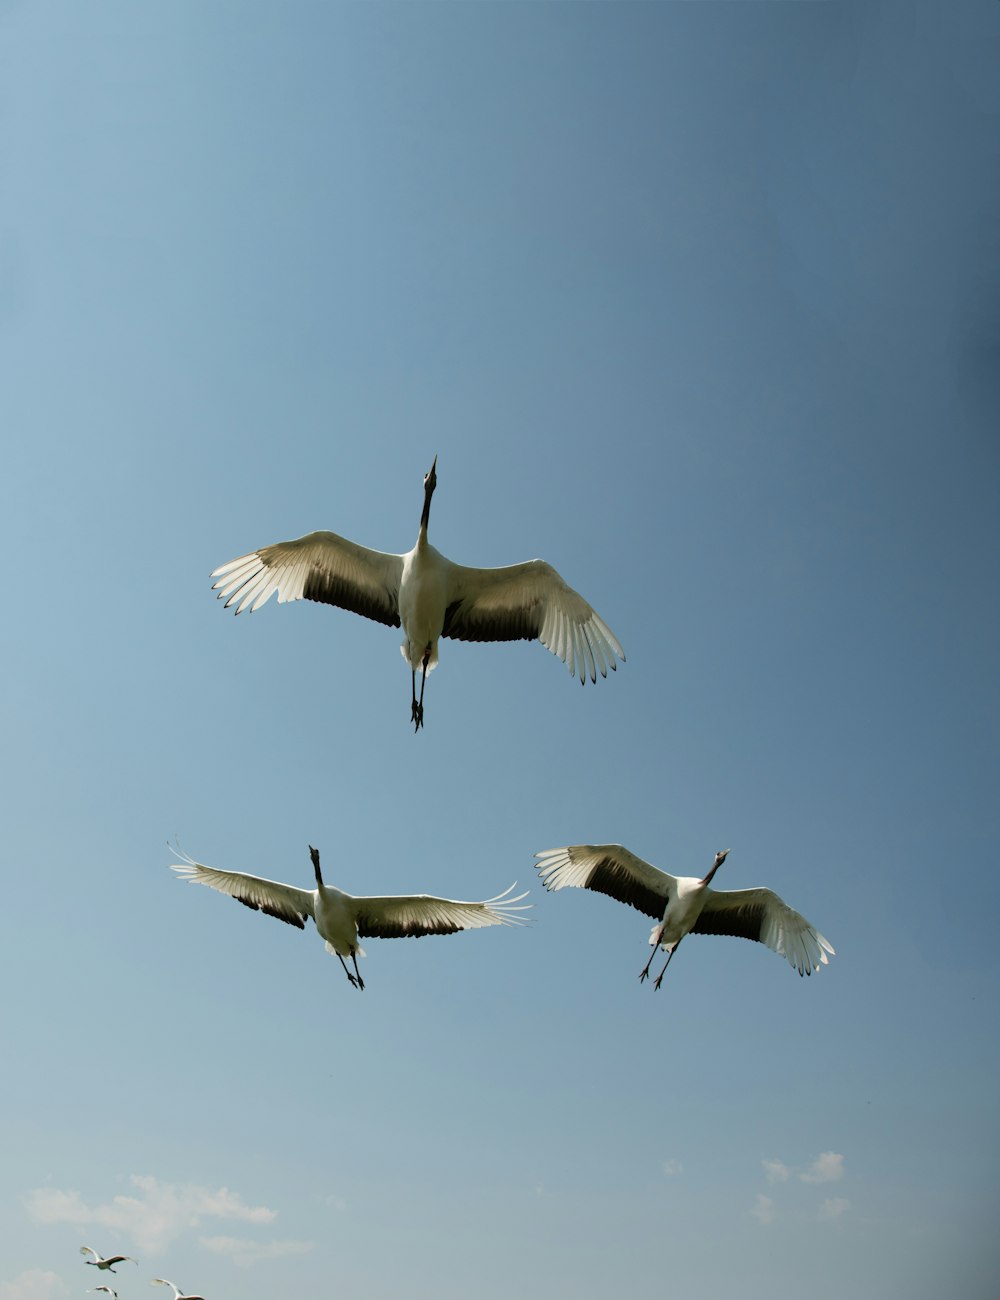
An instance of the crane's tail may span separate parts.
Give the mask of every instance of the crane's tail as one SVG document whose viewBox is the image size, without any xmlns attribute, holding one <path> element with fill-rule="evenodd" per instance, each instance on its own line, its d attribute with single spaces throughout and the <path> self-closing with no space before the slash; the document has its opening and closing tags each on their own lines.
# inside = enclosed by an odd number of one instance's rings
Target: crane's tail
<svg viewBox="0 0 1000 1300">
<path fill-rule="evenodd" d="M 331 955 L 339 955 L 335 947 L 328 941 L 325 944 L 326 951 Z M 354 955 L 357 957 L 365 957 L 366 953 L 360 945 L 356 945 L 354 949 Z"/>
<path fill-rule="evenodd" d="M 401 655 L 414 672 L 420 672 L 422 665 L 424 649 L 415 648 L 407 638 L 400 646 Z M 432 644 L 427 670 L 428 676 L 438 664 L 439 660 L 437 639 Z"/>
</svg>

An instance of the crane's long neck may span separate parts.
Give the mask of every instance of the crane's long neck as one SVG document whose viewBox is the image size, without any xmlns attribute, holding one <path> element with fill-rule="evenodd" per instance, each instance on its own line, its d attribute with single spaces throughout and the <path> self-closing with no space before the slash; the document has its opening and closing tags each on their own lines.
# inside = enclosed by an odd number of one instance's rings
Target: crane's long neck
<svg viewBox="0 0 1000 1300">
<path fill-rule="evenodd" d="M 316 883 L 319 890 L 323 890 L 324 884 L 321 873 L 319 851 L 311 846 L 309 848 L 310 855 L 314 868 Z"/>
<path fill-rule="evenodd" d="M 420 540 L 426 541 L 426 537 L 429 521 L 431 499 L 437 484 L 436 471 L 436 455 L 432 464 L 432 466 L 424 480 L 424 503 L 420 521 Z"/>
<path fill-rule="evenodd" d="M 716 853 L 714 862 L 710 870 L 701 882 L 701 886 L 708 886 L 717 871 L 727 857 L 729 849 Z"/>
</svg>

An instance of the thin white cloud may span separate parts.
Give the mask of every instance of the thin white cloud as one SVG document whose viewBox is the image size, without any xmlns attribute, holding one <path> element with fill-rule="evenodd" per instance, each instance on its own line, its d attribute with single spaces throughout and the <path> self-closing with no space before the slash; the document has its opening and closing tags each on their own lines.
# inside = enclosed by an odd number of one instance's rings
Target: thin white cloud
<svg viewBox="0 0 1000 1300">
<path fill-rule="evenodd" d="M 309 1241 L 283 1240 L 259 1242 L 248 1239 L 224 1236 L 200 1237 L 200 1244 L 213 1253 L 229 1257 L 235 1265 L 242 1267 L 250 1267 L 264 1261 L 290 1256 L 307 1254 L 315 1248 L 315 1243 Z"/>
<path fill-rule="evenodd" d="M 276 1218 L 277 1212 L 262 1206 L 249 1206 L 235 1193 L 226 1188 L 213 1189 L 192 1184 L 170 1184 L 148 1175 L 135 1175 L 129 1180 L 140 1195 L 120 1195 L 103 1204 L 88 1205 L 78 1192 L 49 1188 L 34 1189 L 25 1199 L 28 1215 L 36 1221 L 43 1223 L 69 1223 L 82 1230 L 89 1228 L 107 1229 L 110 1234 L 123 1236 L 141 1252 L 153 1255 L 162 1253 L 173 1240 L 185 1231 L 200 1228 L 204 1219 L 234 1220 L 258 1224 L 269 1224 Z M 109 1251 L 123 1249 L 119 1241 L 98 1248 Z"/>
<path fill-rule="evenodd" d="M 818 1213 L 818 1218 L 822 1221 L 834 1223 L 838 1223 L 850 1207 L 850 1201 L 844 1197 L 829 1198 L 824 1201 Z"/>
<path fill-rule="evenodd" d="M 0 1283 L 0 1300 L 64 1300 L 69 1294 L 67 1287 L 55 1273 L 36 1269 L 23 1272 L 11 1281 Z"/>
<path fill-rule="evenodd" d="M 762 1226 L 768 1226 L 774 1221 L 775 1213 L 772 1199 L 764 1194 L 758 1194 L 753 1207 L 750 1212 Z"/>
<path fill-rule="evenodd" d="M 763 1160 L 762 1164 L 768 1184 L 772 1184 L 787 1181 L 791 1175 L 791 1169 L 779 1160 Z"/>
<path fill-rule="evenodd" d="M 843 1177 L 844 1171 L 844 1155 L 832 1152 L 824 1152 L 814 1160 L 808 1171 L 799 1175 L 801 1180 L 808 1183 L 823 1183 L 837 1181 Z"/>
<path fill-rule="evenodd" d="M 674 1158 L 666 1160 L 663 1164 L 663 1172 L 665 1176 L 672 1177 L 680 1174 L 683 1170 L 682 1162 Z"/>
</svg>

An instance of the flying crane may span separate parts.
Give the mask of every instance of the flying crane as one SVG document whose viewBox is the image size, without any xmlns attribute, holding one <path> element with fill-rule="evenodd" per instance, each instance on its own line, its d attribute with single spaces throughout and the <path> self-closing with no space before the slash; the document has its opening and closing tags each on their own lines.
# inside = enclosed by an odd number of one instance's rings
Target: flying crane
<svg viewBox="0 0 1000 1300">
<path fill-rule="evenodd" d="M 277 592 L 279 604 L 304 599 L 336 606 L 404 631 L 401 653 L 411 669 L 411 718 L 416 732 L 423 724 L 423 697 L 426 678 L 438 662 L 439 637 L 488 642 L 539 639 L 583 683 L 616 668 L 616 657 L 624 662 L 625 655 L 616 637 L 587 601 L 568 585 L 551 565 L 539 559 L 504 568 L 473 568 L 455 564 L 429 544 L 427 537 L 431 499 L 437 483 L 436 457 L 424 479 L 424 502 L 416 544 L 410 552 L 400 555 L 370 550 L 329 531 L 317 531 L 291 541 L 275 543 L 222 565 L 212 573 L 213 589 L 236 614 L 259 609 Z M 416 690 L 416 670 L 421 674 L 419 699 Z"/>
<path fill-rule="evenodd" d="M 521 913 L 532 905 L 520 905 L 526 893 L 510 898 L 514 885 L 496 897 L 478 902 L 465 902 L 424 895 L 364 897 L 353 896 L 323 881 L 318 849 L 309 847 L 317 887 L 311 891 L 243 873 L 210 868 L 177 851 L 183 862 L 172 866 L 181 878 L 210 887 L 250 907 L 304 930 L 307 918 L 312 917 L 328 952 L 337 956 L 351 985 L 361 990 L 365 987 L 357 965 L 357 957 L 366 955 L 357 940 L 368 937 L 389 938 L 419 937 L 498 925 L 523 924 Z M 353 962 L 353 973 L 346 967 L 346 956 Z"/>
<path fill-rule="evenodd" d="M 653 986 L 659 990 L 665 971 L 684 936 L 690 933 L 733 935 L 761 942 L 788 960 L 800 976 L 809 975 L 836 953 L 832 946 L 807 920 L 767 887 L 725 892 L 710 888 L 711 880 L 728 855 L 729 849 L 717 853 L 712 866 L 704 878 L 676 877 L 654 867 L 618 844 L 566 846 L 537 853 L 537 868 L 545 888 L 551 891 L 576 886 L 603 893 L 658 920 L 649 937 L 653 952 L 638 978 L 646 980 L 658 947 L 669 954 Z"/>
</svg>

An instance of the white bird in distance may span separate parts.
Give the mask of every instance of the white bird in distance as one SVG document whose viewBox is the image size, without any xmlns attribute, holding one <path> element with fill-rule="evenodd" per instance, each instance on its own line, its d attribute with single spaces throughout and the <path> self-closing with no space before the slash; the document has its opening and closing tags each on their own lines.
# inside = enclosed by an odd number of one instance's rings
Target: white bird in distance
<svg viewBox="0 0 1000 1300">
<path fill-rule="evenodd" d="M 424 503 L 415 547 L 403 555 L 370 550 L 329 531 L 314 532 L 294 540 L 273 544 L 225 564 L 212 572 L 213 589 L 236 614 L 261 608 L 276 592 L 280 603 L 306 599 L 336 606 L 391 626 L 403 626 L 402 655 L 411 668 L 411 718 L 416 732 L 423 724 L 423 698 L 426 676 L 437 663 L 439 637 L 488 642 L 539 639 L 583 683 L 616 668 L 616 658 L 626 659 L 617 638 L 585 599 L 566 584 L 554 567 L 539 559 L 504 568 L 473 568 L 455 564 L 430 545 L 427 536 L 431 498 L 437 483 L 436 458 L 424 479 Z M 416 690 L 416 670 L 422 672 L 419 699 Z"/>
<path fill-rule="evenodd" d="M 658 920 L 649 937 L 653 950 L 639 978 L 645 980 L 658 947 L 669 953 L 654 986 L 659 989 L 668 965 L 683 938 L 690 933 L 733 935 L 761 942 L 785 958 L 800 975 L 809 975 L 836 953 L 832 945 L 802 916 L 788 905 L 767 887 L 725 892 L 710 888 L 710 882 L 728 855 L 729 849 L 717 853 L 711 869 L 703 878 L 675 877 L 652 866 L 620 845 L 576 845 L 547 850 L 537 854 L 539 876 L 548 891 L 578 886 L 603 893 Z"/>
<path fill-rule="evenodd" d="M 250 907 L 304 930 L 307 918 L 313 917 L 319 936 L 326 941 L 326 950 L 338 957 L 351 984 L 360 990 L 365 987 L 357 965 L 357 957 L 365 955 L 358 938 L 401 938 L 454 933 L 461 930 L 525 923 L 521 913 L 529 909 L 531 904 L 519 905 L 528 892 L 510 898 L 514 885 L 496 897 L 477 902 L 465 902 L 424 895 L 356 897 L 323 882 L 318 851 L 309 846 L 317 887 L 309 890 L 234 871 L 224 871 L 205 866 L 177 850 L 184 861 L 171 867 L 181 878 L 210 887 Z M 355 972 L 349 971 L 344 958 L 350 956 Z"/>
<path fill-rule="evenodd" d="M 80 1253 L 84 1255 L 90 1255 L 94 1257 L 85 1261 L 88 1265 L 96 1266 L 99 1270 L 107 1270 L 116 1273 L 113 1265 L 127 1261 L 139 1264 L 134 1258 L 121 1255 L 103 1258 L 92 1248 L 88 1246 L 80 1246 Z"/>
<path fill-rule="evenodd" d="M 174 1292 L 174 1300 L 205 1300 L 204 1296 L 184 1293 L 173 1283 L 161 1278 L 151 1280 L 151 1285 L 161 1285 L 170 1287 Z"/>
<path fill-rule="evenodd" d="M 88 1293 L 93 1293 L 102 1292 L 114 1297 L 114 1300 L 118 1300 L 118 1293 L 109 1286 L 105 1285 L 101 1285 L 94 1288 L 88 1289 Z"/>
</svg>

